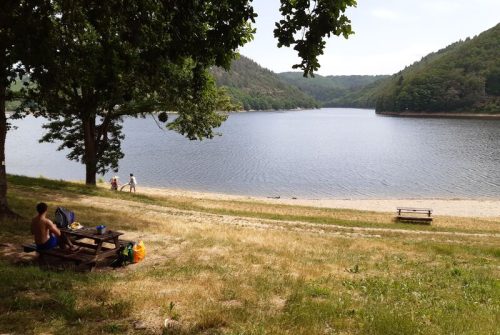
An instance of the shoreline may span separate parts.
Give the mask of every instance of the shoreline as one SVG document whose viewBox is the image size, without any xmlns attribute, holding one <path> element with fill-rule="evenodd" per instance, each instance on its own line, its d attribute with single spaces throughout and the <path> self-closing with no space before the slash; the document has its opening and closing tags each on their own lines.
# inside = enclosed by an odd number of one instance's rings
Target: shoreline
<svg viewBox="0 0 500 335">
<path fill-rule="evenodd" d="M 176 189 L 157 187 L 143 187 L 138 184 L 137 191 L 139 194 L 170 197 L 183 197 L 208 200 L 233 201 L 241 201 L 281 205 L 286 205 L 306 207 L 346 209 L 390 213 L 394 213 L 397 207 L 404 207 L 429 208 L 433 209 L 433 215 L 438 216 L 474 217 L 489 218 L 500 218 L 500 199 L 479 198 L 461 199 L 456 199 L 432 198 L 426 199 L 404 198 L 380 199 L 311 199 L 299 198 L 295 199 L 289 198 L 272 198 L 257 196 L 250 196 L 188 190 L 184 189 Z"/>
<path fill-rule="evenodd" d="M 420 113 L 416 112 L 376 112 L 377 115 L 384 116 L 398 117 L 421 118 L 438 118 L 461 119 L 473 119 L 496 120 L 500 120 L 500 114 L 485 114 L 463 113 L 430 113 L 424 112 Z"/>
</svg>

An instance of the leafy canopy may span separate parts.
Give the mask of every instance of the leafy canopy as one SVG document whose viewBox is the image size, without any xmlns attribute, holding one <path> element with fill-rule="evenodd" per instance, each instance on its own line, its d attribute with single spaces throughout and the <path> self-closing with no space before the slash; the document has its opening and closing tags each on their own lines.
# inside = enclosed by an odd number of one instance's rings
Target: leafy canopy
<svg viewBox="0 0 500 335">
<path fill-rule="evenodd" d="M 275 37 L 278 39 L 278 47 L 284 46 L 289 47 L 293 45 L 299 56 L 302 60 L 300 64 L 296 64 L 292 67 L 303 70 L 305 77 L 313 74 L 320 66 L 318 58 L 323 52 L 326 44 L 325 38 L 332 35 L 348 37 L 353 34 L 350 19 L 344 14 L 348 7 L 356 7 L 356 0 L 328 0 L 324 1 L 296 0 L 281 0 L 281 4 L 280 11 L 283 17 L 276 25 L 274 32 Z"/>
<path fill-rule="evenodd" d="M 5 142 L 9 125 L 6 113 L 6 102 L 14 97 L 11 87 L 17 77 L 22 76 L 26 71 L 28 66 L 34 63 L 38 65 L 40 60 L 44 59 L 44 51 L 43 44 L 47 26 L 46 13 L 46 2 L 42 0 L 1 0 L 0 5 L 0 163 L 0 217 L 13 214 L 7 204 L 7 185 L 5 159 Z"/>
<path fill-rule="evenodd" d="M 213 65 L 228 69 L 237 55 L 237 49 L 251 40 L 255 31 L 251 25 L 256 17 L 250 0 L 227 0 L 211 1 L 189 0 L 47 0 L 43 2 L 52 10 L 48 15 L 50 26 L 45 47 L 50 55 L 43 64 L 32 69 L 30 76 L 37 85 L 28 89 L 29 99 L 37 104 L 32 112 L 46 116 L 51 122 L 45 127 L 48 131 L 42 141 L 61 141 L 60 149 L 71 149 L 68 158 L 86 163 L 88 179 L 94 172 L 104 173 L 108 168 L 116 169 L 122 154 L 120 144 L 123 137 L 121 123 L 123 116 L 139 116 L 158 111 L 178 111 L 178 117 L 169 123 L 166 113 L 159 114 L 167 126 L 191 139 L 210 138 L 214 136 L 213 129 L 219 126 L 226 117 L 217 112 L 223 99 L 208 71 Z M 317 58 L 323 51 L 325 37 L 331 34 L 348 36 L 351 32 L 350 22 L 343 14 L 347 7 L 357 4 L 352 0 L 320 1 L 281 1 L 281 12 L 284 17 L 278 24 L 275 33 L 280 46 L 294 45 L 303 61 L 299 66 L 307 76 L 320 67 Z M 303 37 L 296 36 L 302 30 Z"/>
<path fill-rule="evenodd" d="M 142 116 L 153 111 L 166 110 L 176 110 L 180 115 L 168 126 L 193 140 L 213 136 L 212 129 L 219 126 L 225 117 L 216 112 L 220 99 L 219 94 L 212 79 L 207 74 L 207 69 L 213 65 L 228 67 L 237 47 L 251 39 L 253 31 L 248 22 L 254 19 L 253 9 L 245 5 L 233 7 L 229 6 L 230 1 L 211 3 L 195 1 L 128 1 L 126 6 L 122 0 L 105 1 L 52 1 L 50 38 L 47 47 L 51 53 L 50 61 L 32 70 L 31 77 L 38 85 L 29 89 L 29 97 L 38 104 L 31 112 L 46 116 L 51 122 L 44 127 L 49 131 L 41 141 L 61 141 L 60 149 L 71 149 L 67 158 L 96 166 L 96 172 L 103 173 L 109 168 L 117 169 L 119 159 L 123 157 L 120 146 L 123 136 L 120 123 L 123 116 Z M 94 147 L 94 154 L 85 151 L 90 147 Z"/>
</svg>

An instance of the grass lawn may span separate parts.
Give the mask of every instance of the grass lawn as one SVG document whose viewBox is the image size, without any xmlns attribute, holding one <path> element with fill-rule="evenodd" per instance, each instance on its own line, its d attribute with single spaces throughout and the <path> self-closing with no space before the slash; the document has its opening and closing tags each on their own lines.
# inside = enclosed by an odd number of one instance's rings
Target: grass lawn
<svg viewBox="0 0 500 335">
<path fill-rule="evenodd" d="M 102 268 L 88 274 L 66 270 L 43 270 L 29 262 L 17 263 L 0 251 L 0 333 L 27 334 L 133 334 L 500 334 L 500 219 L 483 219 L 438 217 L 432 226 L 395 224 L 391 214 L 267 204 L 258 202 L 200 199 L 179 196 L 159 197 L 112 192 L 101 188 L 90 188 L 80 184 L 36 178 L 9 176 L 9 199 L 11 207 L 25 218 L 31 218 L 36 202 L 47 201 L 52 214 L 56 206 L 63 206 L 76 211 L 78 221 L 87 226 L 103 225 L 126 232 L 124 238 L 145 241 L 148 253 L 144 262 L 115 270 Z M 20 243 L 30 241 L 29 219 L 1 223 L 0 243 Z M 165 319 L 169 319 L 169 327 L 164 327 Z"/>
</svg>

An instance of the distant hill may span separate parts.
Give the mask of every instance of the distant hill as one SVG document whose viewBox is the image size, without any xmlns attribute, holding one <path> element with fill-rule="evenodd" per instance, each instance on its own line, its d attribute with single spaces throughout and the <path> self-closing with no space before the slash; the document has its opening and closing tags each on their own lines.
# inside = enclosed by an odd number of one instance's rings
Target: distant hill
<svg viewBox="0 0 500 335">
<path fill-rule="evenodd" d="M 388 76 L 384 76 L 384 78 L 379 79 L 365 86 L 361 87 L 348 91 L 343 95 L 323 103 L 323 107 L 340 107 L 363 108 L 375 108 L 378 100 L 385 86 L 391 78 Z"/>
<path fill-rule="evenodd" d="M 500 24 L 473 38 L 457 42 L 435 53 L 430 54 L 417 62 L 394 75 L 390 79 L 380 83 L 376 90 L 377 100 L 376 109 L 378 113 L 399 113 L 403 112 L 430 113 L 475 113 L 500 114 Z"/>
<path fill-rule="evenodd" d="M 288 83 L 296 87 L 312 96 L 320 102 L 324 107 L 375 107 L 375 101 L 366 102 L 364 101 L 357 101 L 358 96 L 357 94 L 367 87 L 374 87 L 382 80 L 390 76 L 379 75 L 375 76 L 365 75 L 335 76 L 325 76 L 317 75 L 313 78 L 304 78 L 301 72 L 285 72 L 278 75 Z"/>
<path fill-rule="evenodd" d="M 213 74 L 219 87 L 225 88 L 231 97 L 234 103 L 239 104 L 242 109 L 249 110 L 293 109 L 298 108 L 316 108 L 321 105 L 312 97 L 293 86 L 285 82 L 275 73 L 258 65 L 257 63 L 241 55 L 240 59 L 234 60 L 231 66 L 231 70 L 227 72 L 219 68 L 212 69 Z"/>
<path fill-rule="evenodd" d="M 500 114 L 500 24 L 474 38 L 454 43 L 443 49 L 425 56 L 419 61 L 391 76 L 316 76 L 316 78 L 303 78 L 300 73 L 288 72 L 279 74 L 284 80 L 316 98 L 325 107 L 348 107 L 375 108 L 378 113 L 399 113 L 403 112 L 426 113 L 471 113 Z"/>
</svg>

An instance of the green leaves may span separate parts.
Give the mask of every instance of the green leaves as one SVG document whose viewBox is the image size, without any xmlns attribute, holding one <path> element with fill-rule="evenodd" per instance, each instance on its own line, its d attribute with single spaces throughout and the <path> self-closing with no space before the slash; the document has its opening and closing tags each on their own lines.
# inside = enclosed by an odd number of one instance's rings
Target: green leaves
<svg viewBox="0 0 500 335">
<path fill-rule="evenodd" d="M 221 99 L 221 93 L 217 88 L 213 80 L 206 70 L 197 74 L 195 81 L 195 85 L 183 93 L 179 98 L 177 102 L 178 110 L 178 116 L 175 120 L 168 124 L 168 129 L 177 131 L 191 140 L 201 140 L 205 138 L 213 138 L 215 134 L 213 129 L 219 127 L 226 120 L 227 116 L 217 111 L 227 106 L 227 99 Z"/>
<path fill-rule="evenodd" d="M 121 118 L 126 115 L 139 116 L 159 110 L 179 111 L 179 118 L 168 126 L 192 139 L 199 139 L 214 136 L 212 129 L 219 126 L 226 117 L 215 112 L 221 102 L 220 94 L 206 74 L 206 68 L 214 64 L 227 67 L 236 54 L 236 48 L 250 39 L 253 31 L 249 23 L 254 17 L 253 8 L 245 2 L 233 7 L 233 0 L 210 3 L 195 1 L 174 1 L 168 2 L 155 0 L 133 1 L 124 7 L 119 0 L 102 2 L 74 1 L 70 3 L 56 0 L 51 2 L 54 11 L 50 14 L 51 27 L 47 45 L 51 58 L 43 66 L 34 68 L 31 77 L 38 85 L 30 90 L 30 99 L 38 104 L 33 110 L 51 120 L 45 127 L 47 133 L 41 140 L 62 142 L 59 149 L 70 148 L 68 159 L 79 161 L 91 167 L 90 171 L 104 173 L 110 169 L 116 170 L 123 155 L 120 144 L 124 136 L 121 131 Z M 168 122 L 167 114 L 160 114 L 161 121 Z"/>
<path fill-rule="evenodd" d="M 87 164 L 87 182 L 94 183 L 96 178 L 90 178 L 93 172 L 103 173 L 110 169 L 117 170 L 119 159 L 123 157 L 119 143 L 124 137 L 121 131 L 121 117 L 126 116 L 140 116 L 157 111 L 178 111 L 178 117 L 169 124 L 166 112 L 159 115 L 160 121 L 190 139 L 212 138 L 215 134 L 213 129 L 219 127 L 227 117 L 217 111 L 235 108 L 224 92 L 217 89 L 207 70 L 214 65 L 226 69 L 237 56 L 237 49 L 252 40 L 255 31 L 252 25 L 257 17 L 250 0 L 228 0 L 210 1 L 188 0 L 136 0 L 124 2 L 120 0 L 95 1 L 81 0 L 35 0 L 43 10 L 43 57 L 26 57 L 27 64 L 32 64 L 29 75 L 36 85 L 28 89 L 29 100 L 36 104 L 30 111 L 47 117 L 50 121 L 46 128 L 48 132 L 41 140 L 62 142 L 60 148 L 70 148 L 68 158 Z M 343 14 L 348 6 L 355 6 L 355 0 L 314 1 L 311 8 L 309 0 L 283 1 L 281 11 L 285 18 L 279 23 L 275 32 L 280 46 L 293 46 L 303 60 L 296 67 L 303 69 L 305 75 L 312 75 L 319 67 L 318 56 L 322 54 L 325 44 L 324 39 L 332 34 L 346 37 L 352 33 L 349 20 Z M 296 35 L 302 31 L 302 37 Z"/>
<path fill-rule="evenodd" d="M 487 95 L 488 94 L 494 96 L 500 96 L 500 67 L 497 68 L 492 70 L 491 70 L 486 77 L 485 90 Z"/>
<path fill-rule="evenodd" d="M 318 58 L 323 52 L 326 44 L 324 40 L 332 35 L 348 38 L 353 33 L 350 20 L 344 15 L 347 8 L 356 6 L 356 0 L 333 0 L 327 1 L 311 0 L 282 0 L 280 9 L 283 19 L 278 22 L 274 31 L 274 35 L 278 40 L 278 47 L 288 47 L 293 46 L 302 60 L 300 64 L 296 64 L 292 67 L 304 70 L 304 77 L 313 76 L 320 66 Z"/>
</svg>

